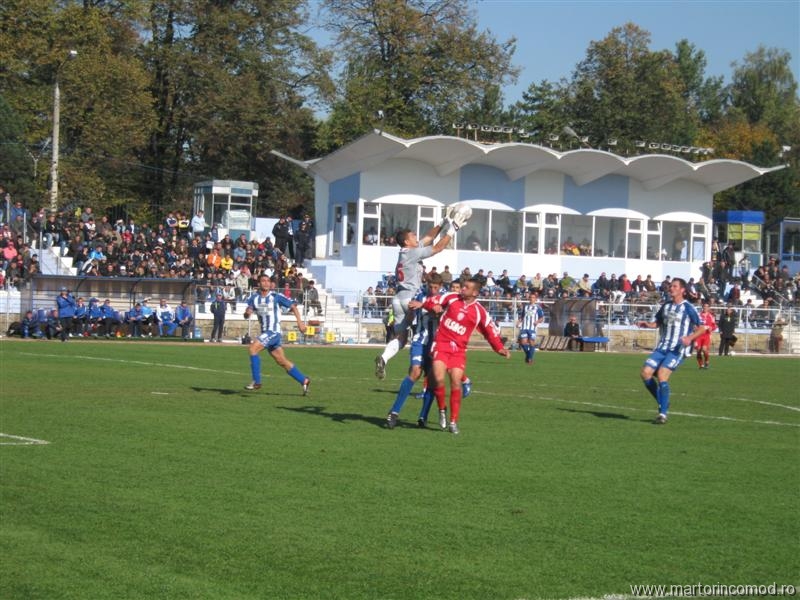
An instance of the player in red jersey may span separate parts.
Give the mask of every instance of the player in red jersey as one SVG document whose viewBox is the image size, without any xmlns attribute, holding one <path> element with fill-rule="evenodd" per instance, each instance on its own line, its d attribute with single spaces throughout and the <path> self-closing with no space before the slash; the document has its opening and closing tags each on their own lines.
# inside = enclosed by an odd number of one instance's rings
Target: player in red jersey
<svg viewBox="0 0 800 600">
<path fill-rule="evenodd" d="M 700 326 L 705 327 L 706 331 L 695 340 L 696 356 L 697 362 L 700 369 L 709 369 L 709 352 L 711 341 L 711 333 L 717 329 L 716 322 L 714 316 L 710 311 L 710 305 L 705 300 L 702 304 L 702 309 L 699 314 L 700 322 Z"/>
<path fill-rule="evenodd" d="M 449 374 L 450 384 L 450 416 L 449 429 L 451 433 L 459 434 L 458 420 L 462 394 L 462 379 L 466 364 L 466 352 L 469 339 L 476 327 L 496 352 L 506 358 L 510 358 L 510 352 L 504 346 L 497 327 L 483 306 L 477 302 L 482 283 L 480 279 L 473 278 L 465 282 L 459 294 L 451 293 L 439 298 L 429 298 L 422 302 L 409 303 L 410 308 L 422 307 L 441 314 L 432 350 L 432 376 L 435 396 L 439 409 L 439 424 L 442 429 L 448 429 L 445 398 L 445 379 Z"/>
</svg>

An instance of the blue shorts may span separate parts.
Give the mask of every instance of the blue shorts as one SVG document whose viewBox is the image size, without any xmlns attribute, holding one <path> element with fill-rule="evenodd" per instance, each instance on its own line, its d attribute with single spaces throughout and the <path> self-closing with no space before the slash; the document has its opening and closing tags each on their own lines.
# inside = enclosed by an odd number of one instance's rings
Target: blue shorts
<svg viewBox="0 0 800 600">
<path fill-rule="evenodd" d="M 426 373 L 429 372 L 432 360 L 432 354 L 430 344 L 424 344 L 416 340 L 412 342 L 410 349 L 410 367 L 418 366 L 422 368 Z"/>
<path fill-rule="evenodd" d="M 683 361 L 685 357 L 683 350 L 665 352 L 657 350 L 651 353 L 645 361 L 645 365 L 657 370 L 662 367 L 674 371 Z"/>
<path fill-rule="evenodd" d="M 536 330 L 528 329 L 521 329 L 519 335 L 519 340 L 530 340 L 531 342 L 535 342 L 537 338 Z"/>
<path fill-rule="evenodd" d="M 270 352 L 271 352 L 282 346 L 281 345 L 282 337 L 280 332 L 265 332 L 256 337 L 257 341 L 261 344 Z"/>
</svg>

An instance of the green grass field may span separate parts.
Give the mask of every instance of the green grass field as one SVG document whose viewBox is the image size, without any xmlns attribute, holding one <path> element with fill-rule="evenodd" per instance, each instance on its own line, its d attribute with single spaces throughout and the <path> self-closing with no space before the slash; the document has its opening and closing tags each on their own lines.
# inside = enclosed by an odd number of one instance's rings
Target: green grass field
<svg viewBox="0 0 800 600">
<path fill-rule="evenodd" d="M 67 343 L 0 341 L 0 541 L 0 598 L 5 599 L 486 599 L 595 598 L 613 594 L 628 597 L 634 584 L 800 584 L 800 404 L 797 360 L 739 356 L 713 360 L 708 372 L 687 361 L 672 379 L 672 412 L 667 426 L 652 426 L 656 405 L 638 380 L 643 355 L 539 353 L 532 369 L 517 352 L 509 362 L 489 352 L 471 351 L 467 362 L 475 393 L 463 403 L 460 436 L 415 426 L 420 401 L 410 398 L 394 431 L 382 427 L 407 365 L 407 352 L 392 360 L 386 381 L 373 376 L 374 349 L 287 347 L 287 355 L 314 380 L 309 397 L 264 354 L 265 387 L 257 393 L 241 389 L 251 379 L 244 346 L 77 341 Z M 49 442 L 23 446 L 19 436 Z"/>
</svg>

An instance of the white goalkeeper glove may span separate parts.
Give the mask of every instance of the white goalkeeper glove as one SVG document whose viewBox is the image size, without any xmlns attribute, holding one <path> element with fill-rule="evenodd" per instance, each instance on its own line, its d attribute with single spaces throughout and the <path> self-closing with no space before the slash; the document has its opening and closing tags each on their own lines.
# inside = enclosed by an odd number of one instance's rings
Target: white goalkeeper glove
<svg viewBox="0 0 800 600">
<path fill-rule="evenodd" d="M 450 218 L 456 231 L 465 225 L 472 215 L 472 209 L 466 205 L 458 203 L 454 205 L 451 210 Z"/>
</svg>

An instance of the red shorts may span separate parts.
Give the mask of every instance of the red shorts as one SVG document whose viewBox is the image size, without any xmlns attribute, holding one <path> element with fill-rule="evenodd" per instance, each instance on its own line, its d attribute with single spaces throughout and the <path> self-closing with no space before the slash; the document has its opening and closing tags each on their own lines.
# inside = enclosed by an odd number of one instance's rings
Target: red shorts
<svg viewBox="0 0 800 600">
<path fill-rule="evenodd" d="M 444 349 L 435 348 L 433 354 L 433 362 L 439 361 L 443 362 L 448 370 L 453 369 L 459 369 L 463 371 L 465 370 L 466 360 L 466 355 L 464 351 L 451 352 Z"/>
<path fill-rule="evenodd" d="M 695 340 L 695 346 L 697 349 L 704 348 L 709 348 L 711 341 L 711 337 L 701 336 Z"/>
</svg>

